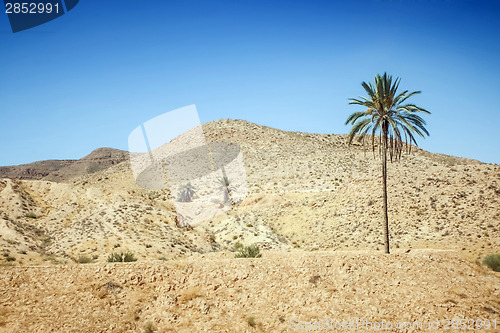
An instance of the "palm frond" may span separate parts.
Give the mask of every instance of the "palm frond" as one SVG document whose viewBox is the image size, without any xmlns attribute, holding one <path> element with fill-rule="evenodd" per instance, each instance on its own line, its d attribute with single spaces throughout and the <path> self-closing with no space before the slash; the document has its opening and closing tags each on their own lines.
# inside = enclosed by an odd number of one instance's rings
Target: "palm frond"
<svg viewBox="0 0 500 333">
<path fill-rule="evenodd" d="M 405 146 L 407 152 L 411 152 L 411 144 L 417 145 L 415 138 L 415 134 L 421 137 L 430 135 L 426 128 L 426 121 L 416 113 L 421 113 L 431 114 L 428 110 L 410 103 L 402 104 L 411 97 L 421 93 L 421 91 L 414 91 L 409 93 L 408 89 L 398 94 L 398 90 L 401 80 L 400 78 L 394 78 L 385 72 L 383 75 L 376 75 L 373 84 L 369 82 L 362 82 L 362 86 L 368 95 L 368 97 L 349 98 L 349 104 L 360 105 L 367 108 L 367 111 L 354 112 L 346 119 L 345 125 L 352 125 L 351 129 L 348 135 L 348 142 L 350 145 L 357 135 L 357 142 L 363 142 L 363 147 L 365 144 L 365 138 L 371 134 L 371 140 L 372 150 L 375 155 L 376 139 L 378 134 L 378 141 L 379 153 L 382 149 L 382 140 L 386 140 L 387 143 L 386 148 L 391 160 L 400 158 Z"/>
<path fill-rule="evenodd" d="M 352 114 L 351 114 L 346 121 L 345 124 L 346 125 L 350 123 L 354 124 L 359 118 L 364 116 L 367 114 L 364 112 L 356 112 Z"/>
<path fill-rule="evenodd" d="M 354 124 L 350 131 L 348 135 L 349 139 L 349 144 L 351 144 L 353 139 L 354 139 L 355 135 L 359 133 L 364 130 L 365 127 L 367 126 L 371 123 L 370 119 L 363 119 Z"/>
</svg>

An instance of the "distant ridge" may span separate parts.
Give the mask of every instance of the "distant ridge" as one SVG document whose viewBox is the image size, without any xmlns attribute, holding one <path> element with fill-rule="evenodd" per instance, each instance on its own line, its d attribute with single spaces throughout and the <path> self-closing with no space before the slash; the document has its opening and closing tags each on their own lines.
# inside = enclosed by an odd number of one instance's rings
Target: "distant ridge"
<svg viewBox="0 0 500 333">
<path fill-rule="evenodd" d="M 112 148 L 104 147 L 102 148 L 97 148 L 88 155 L 78 160 L 45 160 L 25 164 L 10 166 L 0 166 L 0 178 L 4 178 L 26 180 L 44 180 L 56 182 L 64 182 L 71 179 L 101 171 L 129 159 L 129 152 Z M 295 137 L 307 138 L 314 137 L 324 137 L 325 135 L 320 134 L 290 131 L 286 131 L 266 126 L 260 125 L 240 119 L 222 119 L 202 124 L 206 138 L 210 141 L 218 141 L 226 132 L 232 128 L 236 128 L 244 133 L 242 137 L 234 138 L 236 143 L 242 145 L 255 144 L 251 138 L 264 131 L 280 136 L 285 135 L 291 135 Z M 437 163 L 442 163 L 446 165 L 451 166 L 458 164 L 481 164 L 482 162 L 472 159 L 430 152 L 414 147 L 413 149 L 422 155 Z M 345 135 L 327 134 L 326 137 L 333 136 L 337 138 L 337 144 L 346 145 Z M 187 134 L 185 133 L 173 140 L 178 140 Z M 359 149 L 360 143 L 354 143 Z M 270 141 L 269 145 L 274 145 Z"/>
<path fill-rule="evenodd" d="M 111 148 L 98 148 L 83 158 L 76 160 L 47 160 L 14 166 L 6 166 L 0 167 L 0 178 L 4 178 L 28 180 L 45 180 L 57 182 L 63 182 L 73 178 L 82 176 L 100 171 L 122 162 L 128 159 L 128 152 Z"/>
</svg>

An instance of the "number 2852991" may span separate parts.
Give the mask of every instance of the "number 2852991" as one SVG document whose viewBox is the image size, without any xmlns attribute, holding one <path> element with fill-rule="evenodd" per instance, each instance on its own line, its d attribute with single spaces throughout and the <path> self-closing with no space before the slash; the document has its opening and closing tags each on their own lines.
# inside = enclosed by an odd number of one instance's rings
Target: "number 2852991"
<svg viewBox="0 0 500 333">
<path fill-rule="evenodd" d="M 47 3 L 28 3 L 24 2 L 22 3 L 5 3 L 6 9 L 6 14 L 40 14 L 45 13 L 49 14 L 53 12 L 58 13 L 60 9 L 58 3 L 53 4 L 49 2 Z"/>
</svg>

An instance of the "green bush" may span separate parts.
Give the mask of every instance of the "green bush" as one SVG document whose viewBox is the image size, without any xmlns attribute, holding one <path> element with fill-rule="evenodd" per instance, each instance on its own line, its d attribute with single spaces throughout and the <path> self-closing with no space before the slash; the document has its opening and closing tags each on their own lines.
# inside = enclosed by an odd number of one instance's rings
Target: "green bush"
<svg viewBox="0 0 500 333">
<path fill-rule="evenodd" d="M 147 322 L 145 325 L 144 329 L 145 333 L 152 333 L 157 330 L 156 329 L 156 328 L 152 322 Z"/>
<path fill-rule="evenodd" d="M 129 252 L 126 252 L 123 256 L 123 262 L 133 262 L 137 261 L 137 258 L 134 257 L 133 253 Z"/>
<path fill-rule="evenodd" d="M 260 253 L 260 249 L 258 246 L 254 245 L 249 245 L 251 246 L 246 246 L 238 248 L 238 252 L 235 256 L 235 258 L 259 258 L 263 255 Z"/>
<path fill-rule="evenodd" d="M 255 317 L 251 316 L 253 317 L 248 317 L 247 320 L 248 325 L 252 327 L 255 327 L 256 325 Z"/>
<path fill-rule="evenodd" d="M 493 270 L 497 272 L 500 272 L 500 254 L 493 254 L 488 256 L 483 259 L 483 264 L 484 264 Z"/>
<path fill-rule="evenodd" d="M 121 254 L 119 253 L 114 253 L 114 252 L 110 254 L 107 259 L 107 262 L 123 262 L 123 259 Z"/>
<path fill-rule="evenodd" d="M 110 262 L 132 262 L 137 261 L 137 258 L 135 258 L 133 253 L 129 252 L 122 252 L 120 253 L 112 253 L 108 256 L 107 261 Z"/>
<path fill-rule="evenodd" d="M 32 212 L 29 212 L 25 214 L 25 217 L 30 218 L 36 219 L 38 216 L 37 217 L 36 213 Z"/>
<path fill-rule="evenodd" d="M 77 260 L 78 263 L 91 263 L 92 261 L 92 260 L 89 256 L 83 255 L 81 255 Z"/>
</svg>

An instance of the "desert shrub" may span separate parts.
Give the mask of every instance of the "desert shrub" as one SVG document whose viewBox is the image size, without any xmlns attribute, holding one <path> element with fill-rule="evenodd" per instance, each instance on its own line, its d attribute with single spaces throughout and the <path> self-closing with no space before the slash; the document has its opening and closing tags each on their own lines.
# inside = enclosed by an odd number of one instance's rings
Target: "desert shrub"
<svg viewBox="0 0 500 333">
<path fill-rule="evenodd" d="M 243 248 L 243 244 L 239 242 L 236 242 L 234 245 L 234 249 L 237 251 L 242 248 Z"/>
<path fill-rule="evenodd" d="M 9 255 L 10 256 L 8 256 L 5 258 L 7 262 L 17 261 L 16 260 L 16 258 Z"/>
<path fill-rule="evenodd" d="M 126 262 L 133 262 L 137 261 L 137 258 L 135 258 L 134 254 L 130 252 L 126 252 L 123 257 L 123 261 Z"/>
<path fill-rule="evenodd" d="M 32 212 L 29 212 L 25 214 L 25 217 L 30 218 L 36 219 L 38 216 L 37 217 L 36 213 Z"/>
<path fill-rule="evenodd" d="M 144 329 L 145 333 L 154 333 L 152 332 L 156 331 L 156 329 L 153 323 L 151 322 L 147 322 L 145 325 Z"/>
<path fill-rule="evenodd" d="M 106 287 L 107 291 L 112 292 L 117 292 L 121 290 L 122 288 L 123 287 L 116 283 L 115 283 L 112 281 L 108 281 L 104 286 Z"/>
<path fill-rule="evenodd" d="M 81 255 L 77 260 L 78 263 L 83 263 L 81 264 L 90 263 L 92 262 L 92 260 L 89 256 L 83 255 Z"/>
<path fill-rule="evenodd" d="M 255 327 L 256 325 L 255 317 L 251 316 L 253 317 L 248 317 L 247 320 L 248 325 L 252 327 Z"/>
<path fill-rule="evenodd" d="M 110 254 L 107 259 L 107 262 L 122 262 L 123 260 L 122 255 L 120 253 L 116 253 L 114 252 Z"/>
<path fill-rule="evenodd" d="M 500 254 L 493 254 L 488 256 L 483 259 L 483 264 L 484 264 L 493 270 L 497 272 L 500 272 Z"/>
<path fill-rule="evenodd" d="M 137 261 L 133 253 L 128 251 L 128 252 L 115 253 L 115 252 L 112 253 L 108 256 L 107 261 L 110 262 L 132 262 Z"/>
<path fill-rule="evenodd" d="M 249 245 L 251 246 L 245 246 L 238 249 L 238 253 L 236 253 L 235 258 L 260 258 L 262 255 L 258 246 L 254 245 Z"/>
<path fill-rule="evenodd" d="M 313 284 L 314 286 L 318 286 L 317 285 L 321 277 L 319 275 L 316 275 L 312 276 L 309 280 L 309 282 Z"/>
</svg>

